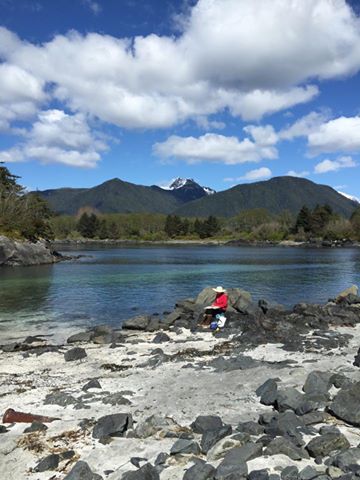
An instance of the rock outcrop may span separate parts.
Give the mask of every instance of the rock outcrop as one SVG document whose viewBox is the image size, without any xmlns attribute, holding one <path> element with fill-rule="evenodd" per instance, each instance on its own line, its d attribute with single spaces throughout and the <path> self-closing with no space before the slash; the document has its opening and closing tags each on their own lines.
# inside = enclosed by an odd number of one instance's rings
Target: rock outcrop
<svg viewBox="0 0 360 480">
<path fill-rule="evenodd" d="M 13 240 L 4 236 L 0 236 L 0 266 L 25 266 L 47 264 L 56 263 L 62 259 L 61 255 L 51 249 L 47 242 L 41 241 L 34 242 Z"/>
</svg>

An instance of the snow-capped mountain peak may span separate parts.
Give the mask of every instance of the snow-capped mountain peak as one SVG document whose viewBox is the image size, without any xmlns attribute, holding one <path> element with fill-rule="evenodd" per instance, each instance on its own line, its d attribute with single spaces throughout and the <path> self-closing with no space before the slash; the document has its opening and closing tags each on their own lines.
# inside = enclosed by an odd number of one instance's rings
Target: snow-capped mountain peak
<svg viewBox="0 0 360 480">
<path fill-rule="evenodd" d="M 360 199 L 357 197 L 346 193 L 338 190 L 338 194 L 339 193 L 345 197 L 355 202 L 360 204 Z"/>
<path fill-rule="evenodd" d="M 175 179 L 174 179 L 168 188 L 171 190 L 179 189 L 187 184 L 191 183 L 195 183 L 193 179 L 184 179 L 179 177 Z"/>
<path fill-rule="evenodd" d="M 193 187 L 201 189 L 204 191 L 205 195 L 210 195 L 216 193 L 215 190 L 212 189 L 208 187 L 201 186 L 197 183 L 191 178 L 186 178 L 186 179 L 178 177 L 179 178 L 174 179 L 167 185 L 162 185 L 161 188 L 164 189 L 168 190 L 172 190 L 172 191 L 180 189 L 186 186 L 187 187 Z"/>
</svg>

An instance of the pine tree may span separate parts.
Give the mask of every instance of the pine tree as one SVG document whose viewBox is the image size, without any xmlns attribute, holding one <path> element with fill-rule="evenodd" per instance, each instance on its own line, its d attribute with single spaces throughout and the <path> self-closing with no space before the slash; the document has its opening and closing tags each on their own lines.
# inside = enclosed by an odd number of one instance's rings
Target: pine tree
<svg viewBox="0 0 360 480">
<path fill-rule="evenodd" d="M 297 217 L 295 225 L 295 230 L 297 233 L 300 229 L 304 229 L 302 230 L 307 233 L 311 231 L 311 212 L 308 207 L 304 205 L 301 209 Z"/>
</svg>

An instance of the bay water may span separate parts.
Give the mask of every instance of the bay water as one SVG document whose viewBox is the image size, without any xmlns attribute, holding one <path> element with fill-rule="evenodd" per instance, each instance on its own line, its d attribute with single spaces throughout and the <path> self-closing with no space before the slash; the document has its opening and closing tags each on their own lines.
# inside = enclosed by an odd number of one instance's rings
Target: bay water
<svg viewBox="0 0 360 480">
<path fill-rule="evenodd" d="M 196 296 L 205 286 L 239 287 L 249 291 L 256 300 L 263 298 L 291 307 L 297 302 L 323 303 L 352 284 L 360 285 L 360 248 L 325 249 L 269 247 L 191 246 L 165 246 L 103 247 L 96 245 L 84 247 L 59 247 L 60 252 L 72 255 L 85 255 L 78 260 L 63 262 L 57 264 L 33 267 L 1 267 L 0 272 L 0 338 L 16 338 L 27 333 L 50 333 L 70 329 L 83 329 L 99 324 L 120 325 L 124 319 L 144 313 L 157 314 L 172 310 L 177 300 Z"/>
</svg>

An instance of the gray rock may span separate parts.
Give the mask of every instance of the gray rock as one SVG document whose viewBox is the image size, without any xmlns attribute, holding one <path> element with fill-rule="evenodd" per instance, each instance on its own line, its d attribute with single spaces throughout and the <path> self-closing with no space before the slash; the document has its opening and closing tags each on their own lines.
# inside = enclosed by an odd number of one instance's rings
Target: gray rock
<svg viewBox="0 0 360 480">
<path fill-rule="evenodd" d="M 225 425 L 225 426 L 217 430 L 209 430 L 204 432 L 202 436 L 201 443 L 200 442 L 202 452 L 206 454 L 218 441 L 232 434 L 232 427 L 229 425 Z"/>
<path fill-rule="evenodd" d="M 35 469 L 36 472 L 42 472 L 50 470 L 54 470 L 58 467 L 60 458 L 58 454 L 52 454 L 47 456 L 40 460 Z"/>
<path fill-rule="evenodd" d="M 247 479 L 250 480 L 267 480 L 269 479 L 269 475 L 267 470 L 266 469 L 263 469 L 259 470 L 254 470 L 248 474 Z"/>
<path fill-rule="evenodd" d="M 309 453 L 312 457 L 324 456 L 328 456 L 332 452 L 339 450 L 350 448 L 350 444 L 344 435 L 340 433 L 328 433 L 314 438 L 307 444 L 306 448 Z"/>
<path fill-rule="evenodd" d="M 192 440 L 180 439 L 175 442 L 170 451 L 170 455 L 183 454 L 193 454 L 198 455 L 200 452 L 200 448 L 198 444 Z"/>
<path fill-rule="evenodd" d="M 278 392 L 277 379 L 271 379 L 273 378 L 269 379 L 256 390 L 256 395 L 260 397 L 260 402 L 264 405 L 272 405 L 275 403 L 277 396 Z"/>
<path fill-rule="evenodd" d="M 91 338 L 91 332 L 80 332 L 71 336 L 67 339 L 67 343 L 72 344 L 70 343 L 90 342 Z"/>
<path fill-rule="evenodd" d="M 0 235 L 0 266 L 4 265 L 13 266 L 23 266 L 47 264 L 58 262 L 63 257 L 59 254 L 56 254 L 50 249 L 48 244 L 44 241 L 32 242 L 28 241 L 12 240 L 4 236 Z"/>
<path fill-rule="evenodd" d="M 78 461 L 74 466 L 70 472 L 64 477 L 64 480 L 95 480 L 103 478 L 93 473 L 87 463 L 83 461 Z"/>
<path fill-rule="evenodd" d="M 337 388 L 349 388 L 353 383 L 354 382 L 343 374 L 339 373 L 337 373 L 332 375 L 331 380 L 332 384 Z"/>
<path fill-rule="evenodd" d="M 158 344 L 170 341 L 171 340 L 169 336 L 164 332 L 158 332 L 160 333 L 156 334 L 152 342 L 153 343 Z"/>
<path fill-rule="evenodd" d="M 183 480 L 213 480 L 214 478 L 215 473 L 215 469 L 212 465 L 205 463 L 197 462 L 191 467 L 187 470 L 183 478 Z"/>
<path fill-rule="evenodd" d="M 86 350 L 80 347 L 74 347 L 73 349 L 69 350 L 64 354 L 64 358 L 66 362 L 79 360 L 84 358 L 87 357 Z"/>
<path fill-rule="evenodd" d="M 218 416 L 198 416 L 196 419 L 190 426 L 195 433 L 203 434 L 207 431 L 214 430 L 218 430 L 223 427 L 223 423 L 220 417 Z"/>
<path fill-rule="evenodd" d="M 100 439 L 107 436 L 122 436 L 128 429 L 132 427 L 133 423 L 132 417 L 130 414 L 122 413 L 117 414 L 107 415 L 99 418 L 93 430 L 93 438 Z"/>
<path fill-rule="evenodd" d="M 275 407 L 279 412 L 283 412 L 289 409 L 295 411 L 303 402 L 303 395 L 296 388 L 290 387 L 283 390 L 278 391 L 275 403 Z"/>
<path fill-rule="evenodd" d="M 32 433 L 38 431 L 45 431 L 49 428 L 46 425 L 40 422 L 35 421 L 31 423 L 31 424 L 29 427 L 25 428 L 23 433 Z"/>
<path fill-rule="evenodd" d="M 360 461 L 360 448 L 358 447 L 356 448 L 350 448 L 347 450 L 343 452 L 341 452 L 337 454 L 333 457 L 331 459 L 331 464 L 345 471 L 349 465 L 354 464 L 358 464 Z"/>
<path fill-rule="evenodd" d="M 68 406 L 69 405 L 73 405 L 77 403 L 77 400 L 71 395 L 67 394 L 63 392 L 55 392 L 50 394 L 49 394 L 45 397 L 44 404 L 47 405 L 58 405 L 64 407 Z"/>
<path fill-rule="evenodd" d="M 304 415 L 302 415 L 301 419 L 305 425 L 313 425 L 326 422 L 329 417 L 331 417 L 328 413 L 324 412 L 315 411 Z"/>
<path fill-rule="evenodd" d="M 122 325 L 123 330 L 124 329 L 137 330 L 146 330 L 151 319 L 151 316 L 147 315 L 141 315 L 129 319 L 125 321 Z"/>
<path fill-rule="evenodd" d="M 264 433 L 264 427 L 258 423 L 257 423 L 253 421 L 247 421 L 249 422 L 245 422 L 239 423 L 236 429 L 237 431 L 247 433 L 251 435 L 260 435 Z"/>
<path fill-rule="evenodd" d="M 319 472 L 314 468 L 309 465 L 308 464 L 299 474 L 299 478 L 302 480 L 311 480 L 315 478 L 320 475 L 320 472 Z"/>
<path fill-rule="evenodd" d="M 332 374 L 328 372 L 312 371 L 308 376 L 303 387 L 303 392 L 310 394 L 326 393 L 327 394 L 332 384 L 331 380 Z"/>
<path fill-rule="evenodd" d="M 161 452 L 161 454 L 160 452 L 154 462 L 155 466 L 157 465 L 161 465 L 165 464 L 169 456 L 167 453 Z"/>
<path fill-rule="evenodd" d="M 236 448 L 229 451 L 225 456 L 223 460 L 219 465 L 216 470 L 215 475 L 215 480 L 234 480 L 238 479 L 247 475 L 248 471 L 246 461 L 243 460 L 241 455 L 238 455 L 239 448 Z"/>
<path fill-rule="evenodd" d="M 332 403 L 330 404 L 329 409 L 335 416 L 355 426 L 360 426 L 360 404 L 359 400 L 360 396 L 360 382 L 357 382 L 350 387 L 341 389 L 334 399 Z"/>
<path fill-rule="evenodd" d="M 283 469 L 281 473 L 281 479 L 284 480 L 297 480 L 299 477 L 298 472 L 298 468 L 295 466 L 288 466 Z"/>
<path fill-rule="evenodd" d="M 97 379 L 92 379 L 82 387 L 83 392 L 84 391 L 86 391 L 90 389 L 100 389 L 102 388 L 101 385 Z"/>
<path fill-rule="evenodd" d="M 333 466 L 329 466 L 326 470 L 327 475 L 331 478 L 334 479 L 336 479 L 342 476 L 344 473 L 342 470 L 337 467 Z"/>
<path fill-rule="evenodd" d="M 109 395 L 103 398 L 102 399 L 102 403 L 112 405 L 112 406 L 119 405 L 131 405 L 131 402 L 122 395 L 122 394 L 118 392 Z"/>
<path fill-rule="evenodd" d="M 121 480 L 160 480 L 160 477 L 158 472 L 156 468 L 154 467 L 149 463 L 147 463 L 139 469 L 140 470 L 127 472 L 121 477 Z"/>
<path fill-rule="evenodd" d="M 266 448 L 264 454 L 267 455 L 272 455 L 283 454 L 287 456 L 293 460 L 300 460 L 306 458 L 310 458 L 306 451 L 300 448 L 295 446 L 289 439 L 282 437 L 275 437 Z"/>
<path fill-rule="evenodd" d="M 140 438 L 146 438 L 152 436 L 156 434 L 163 436 L 171 432 L 179 432 L 180 430 L 184 431 L 172 418 L 168 417 L 164 417 L 157 415 L 153 415 L 138 423 L 135 430 L 135 437 Z"/>
</svg>

